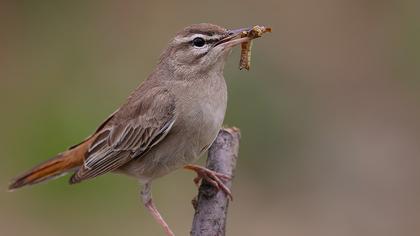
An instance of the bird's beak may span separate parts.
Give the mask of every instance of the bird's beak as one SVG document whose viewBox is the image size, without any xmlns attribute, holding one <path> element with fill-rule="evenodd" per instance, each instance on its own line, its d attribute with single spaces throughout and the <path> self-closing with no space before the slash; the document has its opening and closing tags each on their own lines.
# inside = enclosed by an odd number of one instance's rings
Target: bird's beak
<svg viewBox="0 0 420 236">
<path fill-rule="evenodd" d="M 222 46 L 225 48 L 230 48 L 242 43 L 251 40 L 247 37 L 241 37 L 241 33 L 245 31 L 249 31 L 253 28 L 240 28 L 242 29 L 229 30 L 227 31 L 227 35 L 215 44 L 215 46 Z"/>
</svg>

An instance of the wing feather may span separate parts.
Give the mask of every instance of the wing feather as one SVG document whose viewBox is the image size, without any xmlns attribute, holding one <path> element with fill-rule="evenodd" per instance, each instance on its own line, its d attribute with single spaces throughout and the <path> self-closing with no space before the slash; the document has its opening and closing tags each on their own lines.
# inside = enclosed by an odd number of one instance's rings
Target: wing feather
<svg viewBox="0 0 420 236">
<path fill-rule="evenodd" d="M 157 87 L 146 91 L 144 95 L 135 101 L 130 100 L 115 114 L 113 119 L 109 121 L 107 126 L 103 127 L 103 130 L 99 131 L 96 139 L 90 146 L 84 164 L 72 177 L 70 183 L 76 183 L 115 170 L 133 159 L 140 157 L 151 148 L 163 140 L 171 129 L 176 120 L 175 111 L 175 100 L 173 95 L 166 89 Z"/>
</svg>

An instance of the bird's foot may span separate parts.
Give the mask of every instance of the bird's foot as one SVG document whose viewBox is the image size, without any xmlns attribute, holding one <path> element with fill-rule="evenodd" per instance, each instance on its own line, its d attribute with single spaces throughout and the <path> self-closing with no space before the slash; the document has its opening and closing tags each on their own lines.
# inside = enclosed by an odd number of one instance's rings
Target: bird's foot
<svg viewBox="0 0 420 236">
<path fill-rule="evenodd" d="M 230 180 L 231 176 L 213 171 L 204 167 L 196 165 L 193 165 L 189 164 L 191 165 L 187 165 L 183 168 L 194 171 L 197 173 L 197 177 L 193 180 L 198 187 L 200 183 L 203 179 L 218 190 L 222 190 L 232 201 L 233 197 L 231 192 L 229 188 L 224 184 L 222 180 Z"/>
</svg>

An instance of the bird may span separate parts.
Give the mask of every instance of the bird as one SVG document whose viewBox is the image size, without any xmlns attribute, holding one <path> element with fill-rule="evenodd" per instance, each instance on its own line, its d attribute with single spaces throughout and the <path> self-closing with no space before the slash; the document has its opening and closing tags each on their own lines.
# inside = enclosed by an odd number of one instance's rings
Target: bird
<svg viewBox="0 0 420 236">
<path fill-rule="evenodd" d="M 183 168 L 197 172 L 196 182 L 204 179 L 231 198 L 231 192 L 222 182 L 232 177 L 207 169 L 194 163 L 212 144 L 222 126 L 227 106 L 227 87 L 223 74 L 226 61 L 235 46 L 252 39 L 241 37 L 241 33 L 251 28 L 231 30 L 210 23 L 202 23 L 188 26 L 177 33 L 162 53 L 154 70 L 138 87 L 134 89 L 124 103 L 115 111 L 87 138 L 65 151 L 38 165 L 12 180 L 8 190 L 14 190 L 28 185 L 32 185 L 70 173 L 70 184 L 75 184 L 108 173 L 121 173 L 136 178 L 143 186 L 140 194 L 144 205 L 157 222 L 161 225 L 168 236 L 175 235 L 157 209 L 152 199 L 151 184 L 155 179 L 166 175 L 175 170 Z"/>
</svg>

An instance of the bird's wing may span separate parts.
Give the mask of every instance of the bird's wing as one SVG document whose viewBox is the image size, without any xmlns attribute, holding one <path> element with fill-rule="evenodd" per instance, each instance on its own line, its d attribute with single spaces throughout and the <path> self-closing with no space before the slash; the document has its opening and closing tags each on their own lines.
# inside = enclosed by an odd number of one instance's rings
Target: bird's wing
<svg viewBox="0 0 420 236">
<path fill-rule="evenodd" d="M 131 160 L 140 156 L 146 152 L 155 145 L 165 138 L 176 120 L 175 113 L 175 98 L 167 89 L 159 87 L 152 87 L 133 94 L 123 106 L 115 113 L 113 117 L 96 135 L 95 140 L 90 146 L 83 165 L 71 178 L 70 183 L 77 183 L 86 179 L 92 178 L 114 170 L 120 167 Z"/>
</svg>

